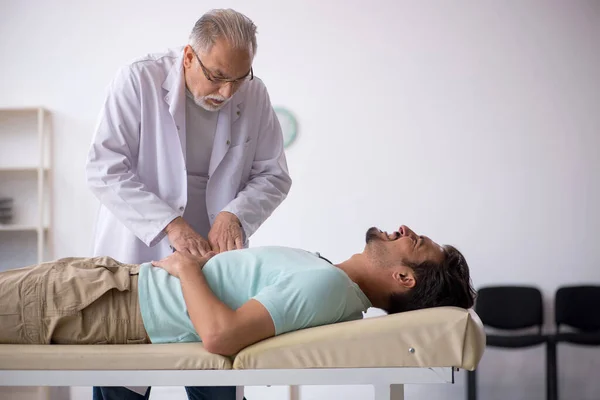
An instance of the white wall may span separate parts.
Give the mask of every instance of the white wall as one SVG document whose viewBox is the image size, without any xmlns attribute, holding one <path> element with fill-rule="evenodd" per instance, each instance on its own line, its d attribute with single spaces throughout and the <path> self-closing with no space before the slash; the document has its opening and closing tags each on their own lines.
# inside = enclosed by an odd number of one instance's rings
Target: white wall
<svg viewBox="0 0 600 400">
<path fill-rule="evenodd" d="M 259 50 L 253 70 L 265 81 L 275 104 L 290 107 L 300 120 L 300 138 L 287 152 L 294 183 L 289 197 L 254 237 L 253 245 L 276 244 L 297 246 L 319 251 L 335 262 L 362 248 L 364 230 L 373 224 L 391 230 L 404 223 L 444 243 L 455 243 L 467 256 L 475 285 L 517 283 L 540 285 L 549 300 L 560 284 L 600 281 L 600 253 L 596 247 L 600 225 L 600 157 L 600 1 L 579 1 L 534 3 L 526 1 L 445 3 L 385 1 L 198 1 L 115 1 L 90 2 L 2 0 L 0 15 L 0 106 L 44 105 L 54 114 L 55 144 L 55 257 L 88 255 L 97 204 L 84 184 L 84 161 L 106 86 L 119 66 L 142 54 L 185 43 L 193 23 L 208 8 L 230 6 L 248 14 L 259 26 Z M 481 363 L 480 398 L 544 398 L 543 351 L 534 349 L 512 354 L 489 349 Z M 600 351 L 562 347 L 559 352 L 560 390 L 570 398 L 591 399 L 599 392 Z M 464 399 L 464 372 L 455 386 L 414 387 L 407 389 L 407 399 Z M 369 399 L 370 388 L 303 388 L 302 400 L 328 398 Z M 282 396 L 278 388 L 257 389 L 249 400 Z M 87 398 L 90 389 L 74 389 L 76 400 Z"/>
</svg>

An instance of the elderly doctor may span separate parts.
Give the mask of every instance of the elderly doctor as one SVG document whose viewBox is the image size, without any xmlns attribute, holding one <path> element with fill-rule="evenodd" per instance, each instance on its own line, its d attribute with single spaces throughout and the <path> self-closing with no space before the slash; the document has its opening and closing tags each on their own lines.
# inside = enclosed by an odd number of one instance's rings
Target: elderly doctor
<svg viewBox="0 0 600 400">
<path fill-rule="evenodd" d="M 94 255 L 109 256 L 126 263 L 138 263 L 150 260 L 159 260 L 176 250 L 202 255 L 209 251 L 221 252 L 248 246 L 248 239 L 284 200 L 291 187 L 283 145 L 281 129 L 264 84 L 254 74 L 252 64 L 256 51 L 256 26 L 245 16 L 233 10 L 214 10 L 202 16 L 193 27 L 188 46 L 163 53 L 145 56 L 122 68 L 110 86 L 99 120 L 86 165 L 88 186 L 101 203 L 95 235 Z M 96 399 L 108 399 L 115 388 L 93 388 Z M 144 398 L 132 392 L 115 394 L 116 398 Z M 210 393 L 201 393 L 198 398 L 231 398 L 220 394 L 210 397 Z M 194 398 L 193 388 L 186 388 L 190 399 Z M 232 388 L 203 388 L 208 390 Z"/>
</svg>

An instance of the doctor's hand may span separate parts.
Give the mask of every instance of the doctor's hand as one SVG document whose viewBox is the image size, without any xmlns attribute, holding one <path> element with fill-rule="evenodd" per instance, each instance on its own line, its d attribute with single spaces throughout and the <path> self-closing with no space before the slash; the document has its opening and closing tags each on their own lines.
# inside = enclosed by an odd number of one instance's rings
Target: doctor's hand
<svg viewBox="0 0 600 400">
<path fill-rule="evenodd" d="M 212 249 L 214 252 L 219 253 L 236 249 L 241 249 L 243 246 L 243 235 L 241 223 L 235 214 L 228 212 L 222 212 L 218 214 L 208 235 L 208 239 Z"/>
<path fill-rule="evenodd" d="M 195 231 L 183 218 L 177 217 L 167 225 L 165 229 L 166 233 L 173 248 L 177 251 L 184 253 L 189 253 L 195 256 L 203 256 L 208 253 L 211 249 L 209 242 Z"/>
<path fill-rule="evenodd" d="M 171 275 L 179 278 L 182 270 L 186 268 L 197 268 L 202 269 L 208 260 L 214 256 L 215 252 L 209 252 L 205 255 L 201 257 L 193 255 L 189 253 L 183 253 L 178 251 L 158 261 L 153 261 L 151 262 L 153 266 L 161 268 L 165 270 Z"/>
</svg>

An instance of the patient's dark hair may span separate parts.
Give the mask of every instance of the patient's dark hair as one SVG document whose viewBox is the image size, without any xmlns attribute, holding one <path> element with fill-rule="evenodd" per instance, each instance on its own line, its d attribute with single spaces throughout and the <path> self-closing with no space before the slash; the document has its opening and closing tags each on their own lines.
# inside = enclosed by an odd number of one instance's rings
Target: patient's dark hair
<svg viewBox="0 0 600 400">
<path fill-rule="evenodd" d="M 391 314 L 401 312 L 433 307 L 454 306 L 469 309 L 474 305 L 476 293 L 472 286 L 468 264 L 462 254 L 454 246 L 444 245 L 445 259 L 440 263 L 428 261 L 419 264 L 403 263 L 414 270 L 416 283 L 412 289 L 403 293 L 395 293 L 390 296 L 387 312 Z"/>
</svg>

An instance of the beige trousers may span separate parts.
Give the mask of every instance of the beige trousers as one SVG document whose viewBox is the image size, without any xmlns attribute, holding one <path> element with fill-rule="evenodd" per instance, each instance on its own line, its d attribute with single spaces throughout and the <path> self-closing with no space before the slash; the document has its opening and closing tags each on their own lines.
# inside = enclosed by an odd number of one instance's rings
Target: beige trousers
<svg viewBox="0 0 600 400">
<path fill-rule="evenodd" d="M 109 257 L 98 257 L 94 258 L 65 258 L 35 266 L 0 272 L 0 344 L 130 344 L 150 342 L 144 328 L 139 305 L 137 285 L 138 281 L 139 265 L 122 264 Z"/>
</svg>

